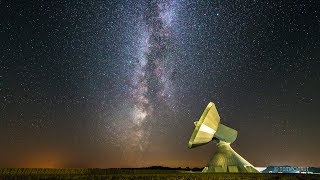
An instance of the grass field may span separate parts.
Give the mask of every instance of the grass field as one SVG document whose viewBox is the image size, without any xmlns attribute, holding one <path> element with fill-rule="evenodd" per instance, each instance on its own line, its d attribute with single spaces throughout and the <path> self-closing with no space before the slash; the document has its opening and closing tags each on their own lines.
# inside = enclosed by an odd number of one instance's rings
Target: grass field
<svg viewBox="0 0 320 180">
<path fill-rule="evenodd" d="M 320 175 L 310 174 L 267 174 L 259 173 L 255 174 L 249 173 L 204 173 L 187 171 L 171 170 L 161 170 L 139 169 L 72 169 L 67 169 L 25 168 L 2 168 L 0 171 L 0 179 L 113 179 L 155 179 L 153 180 L 162 179 L 179 179 L 192 180 L 225 179 L 286 179 L 290 180 L 299 179 L 320 179 Z"/>
</svg>

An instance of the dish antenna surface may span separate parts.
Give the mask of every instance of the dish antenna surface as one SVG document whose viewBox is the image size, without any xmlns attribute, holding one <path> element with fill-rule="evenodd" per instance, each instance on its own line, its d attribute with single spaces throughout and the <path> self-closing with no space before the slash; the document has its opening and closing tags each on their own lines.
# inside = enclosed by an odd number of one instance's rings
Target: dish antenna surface
<svg viewBox="0 0 320 180">
<path fill-rule="evenodd" d="M 188 147 L 192 148 L 206 144 L 212 141 L 216 143 L 217 147 L 217 150 L 212 158 L 208 164 L 208 167 L 205 167 L 202 172 L 237 172 L 256 173 L 260 172 L 254 168 L 255 167 L 243 158 L 231 148 L 230 144 L 236 140 L 237 136 L 237 131 L 220 123 L 220 117 L 217 111 L 215 104 L 212 102 L 210 102 L 204 111 L 199 120 L 194 122 L 195 128 L 188 143 Z"/>
</svg>

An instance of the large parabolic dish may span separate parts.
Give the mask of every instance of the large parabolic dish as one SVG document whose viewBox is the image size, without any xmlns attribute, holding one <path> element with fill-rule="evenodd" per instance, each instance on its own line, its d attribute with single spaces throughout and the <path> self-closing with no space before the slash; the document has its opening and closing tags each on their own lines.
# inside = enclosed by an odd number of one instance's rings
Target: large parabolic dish
<svg viewBox="0 0 320 180">
<path fill-rule="evenodd" d="M 199 121 L 194 122 L 195 128 L 188 143 L 188 147 L 192 148 L 206 144 L 212 141 L 216 143 L 217 147 L 217 150 L 212 158 L 208 164 L 208 167 L 203 168 L 203 172 L 237 172 L 256 173 L 260 172 L 254 168 L 255 167 L 243 158 L 231 148 L 230 144 L 236 140 L 237 136 L 237 131 L 220 123 L 220 117 L 214 103 L 210 102 L 200 117 Z"/>
</svg>

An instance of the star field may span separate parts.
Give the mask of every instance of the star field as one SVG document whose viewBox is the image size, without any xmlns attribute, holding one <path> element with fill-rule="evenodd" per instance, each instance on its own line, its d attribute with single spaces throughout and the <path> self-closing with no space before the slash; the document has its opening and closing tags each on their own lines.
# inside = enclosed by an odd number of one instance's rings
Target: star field
<svg viewBox="0 0 320 180">
<path fill-rule="evenodd" d="M 223 123 L 239 131 L 238 138 L 233 145 L 234 149 L 256 166 L 281 165 L 306 166 L 320 166 L 320 160 L 316 158 L 320 147 L 318 142 L 320 122 L 319 118 L 320 94 L 320 4 L 316 1 L 265 1 L 251 0 L 232 2 L 224 1 L 154 0 L 146 1 L 60 1 L 15 2 L 1 1 L 0 42 L 0 167 L 139 167 L 152 165 L 194 167 L 205 166 L 215 149 L 213 143 L 191 150 L 186 147 L 194 126 L 193 121 L 197 121 L 208 102 L 213 101 L 216 105 Z"/>
</svg>

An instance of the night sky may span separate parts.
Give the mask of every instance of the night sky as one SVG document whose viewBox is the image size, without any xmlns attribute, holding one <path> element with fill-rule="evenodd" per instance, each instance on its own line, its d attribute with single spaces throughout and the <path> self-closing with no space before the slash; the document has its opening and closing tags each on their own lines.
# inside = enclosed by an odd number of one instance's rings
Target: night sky
<svg viewBox="0 0 320 180">
<path fill-rule="evenodd" d="M 320 5 L 318 1 L 257 0 L 235 1 L 156 0 L 116 1 L 44 1 L 12 1 L 0 0 L 0 167 L 97 167 L 101 168 L 158 166 L 183 167 L 204 167 L 216 150 L 214 143 L 192 149 L 186 147 L 194 127 L 193 122 L 199 119 L 206 105 L 212 100 L 216 105 L 222 122 L 238 131 L 238 139 L 231 145 L 236 151 L 255 166 L 283 165 L 302 166 L 320 166 L 320 92 Z"/>
</svg>

